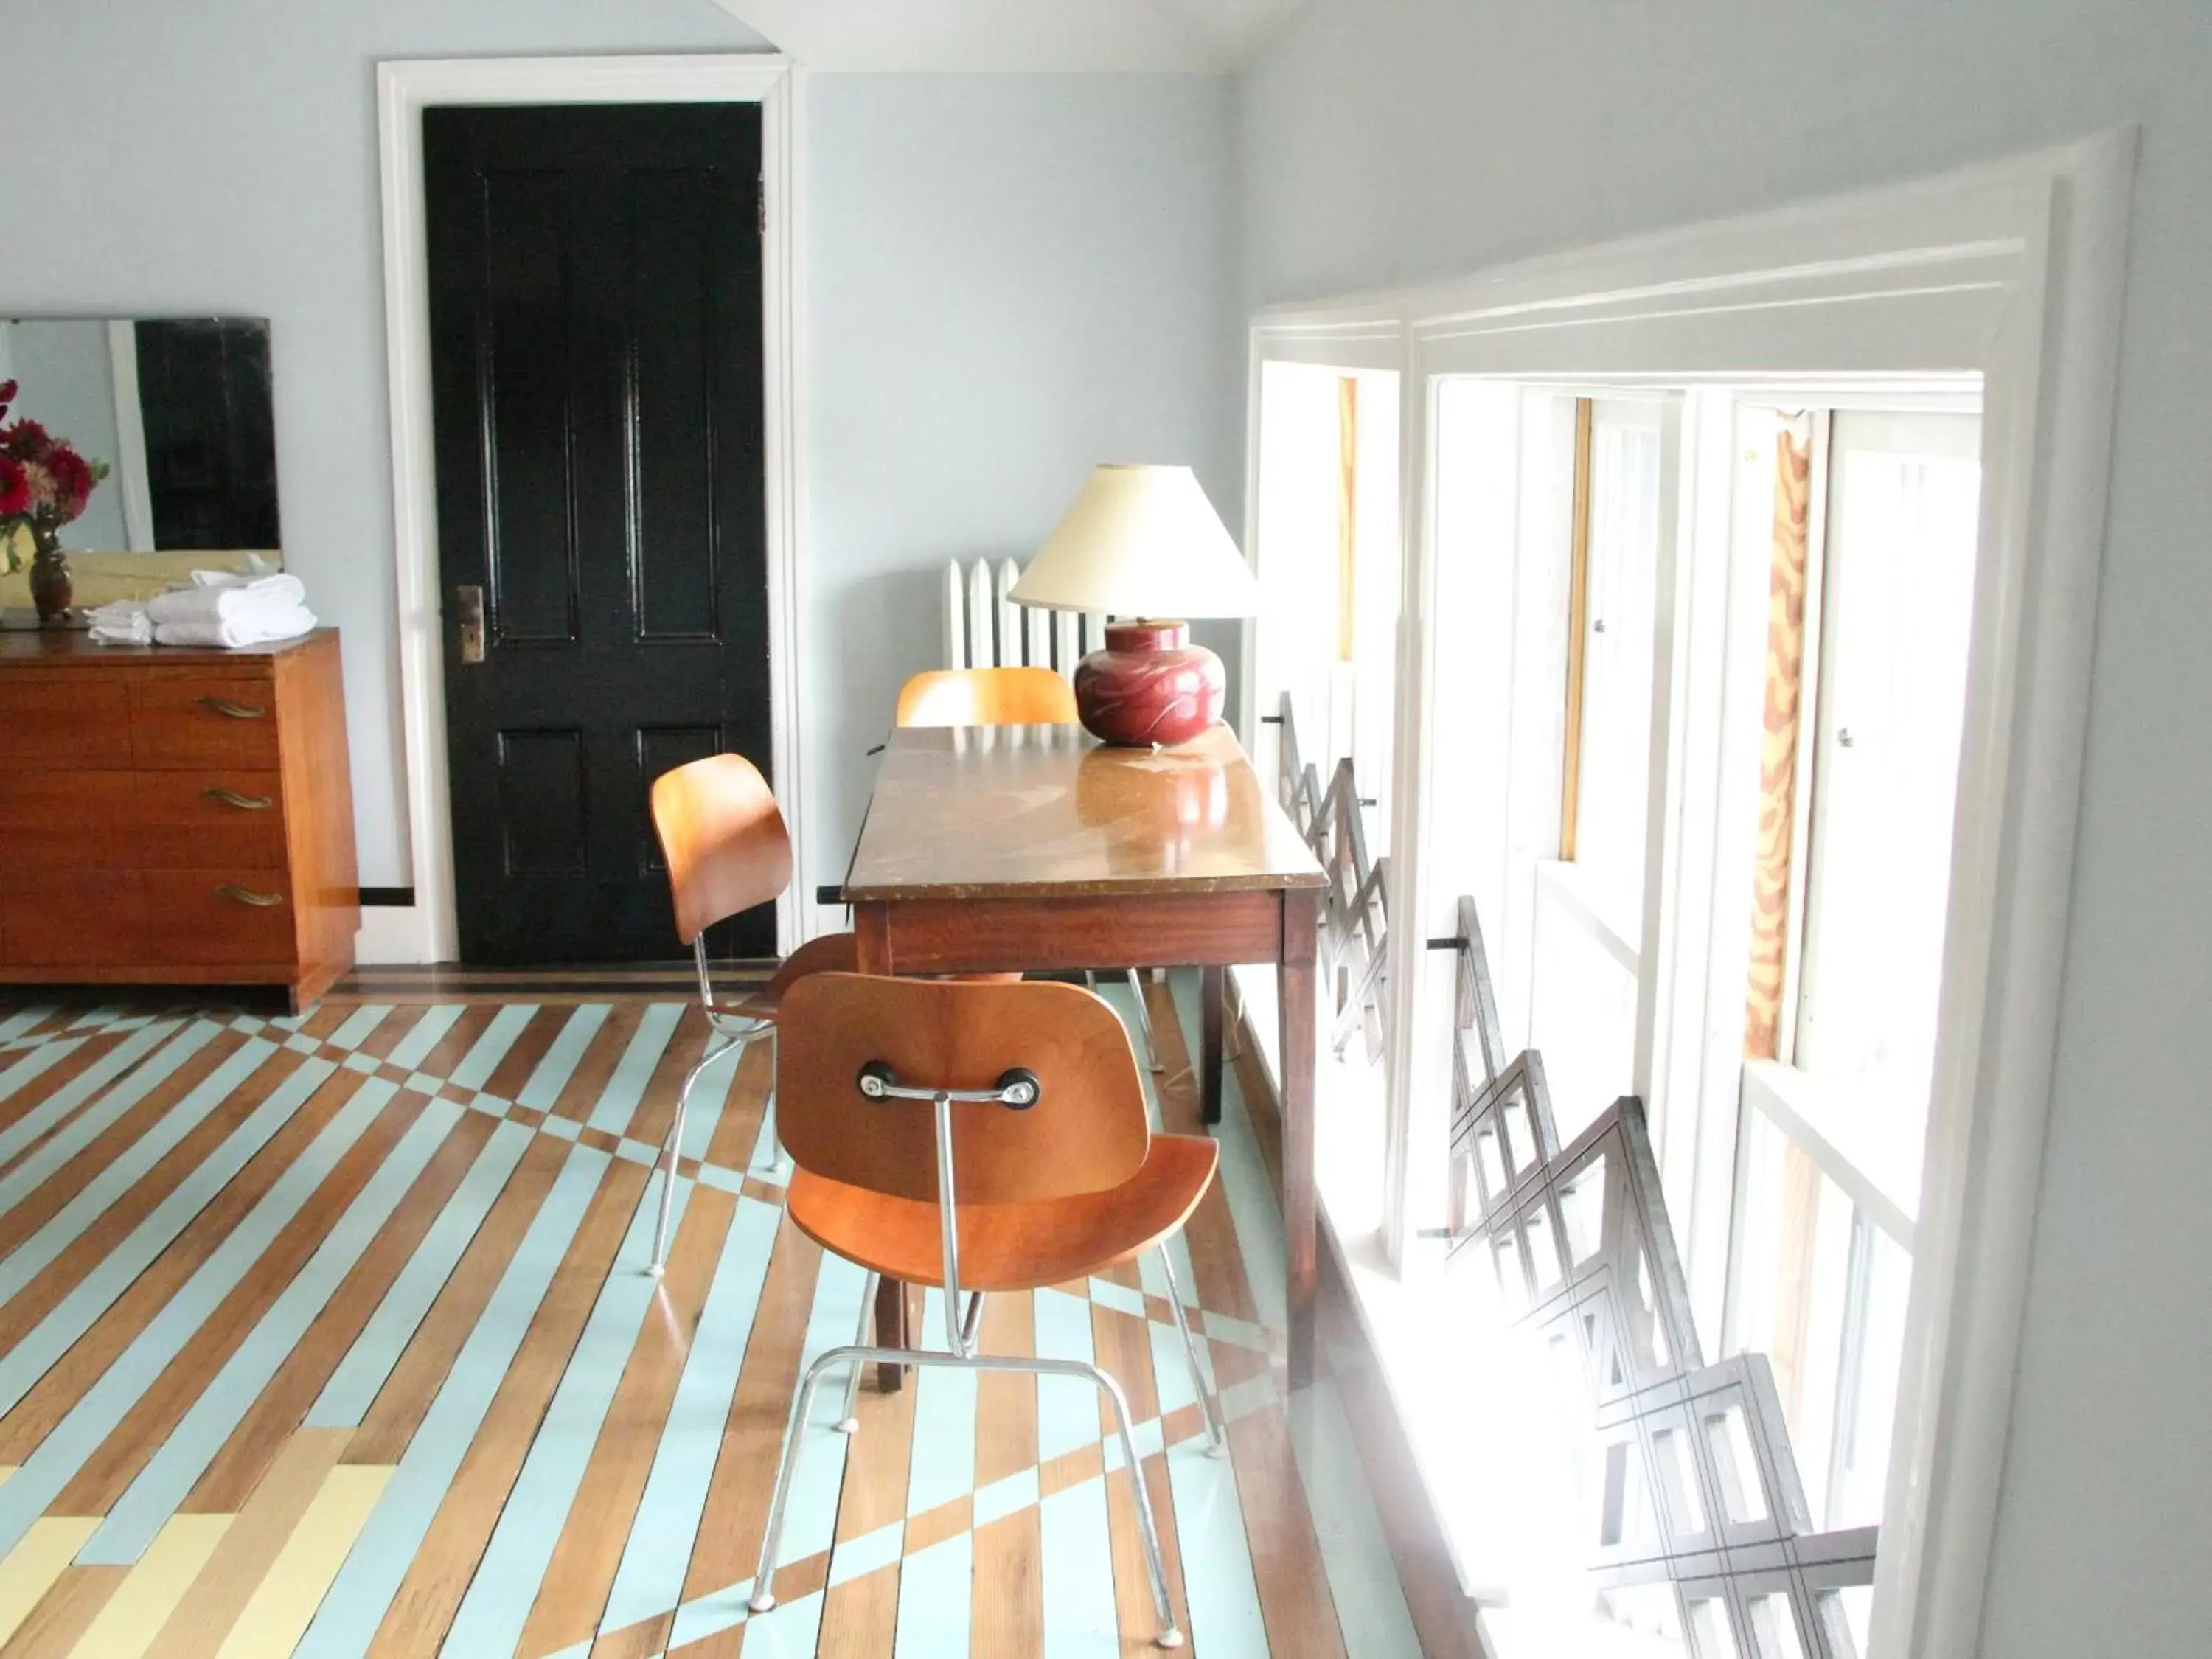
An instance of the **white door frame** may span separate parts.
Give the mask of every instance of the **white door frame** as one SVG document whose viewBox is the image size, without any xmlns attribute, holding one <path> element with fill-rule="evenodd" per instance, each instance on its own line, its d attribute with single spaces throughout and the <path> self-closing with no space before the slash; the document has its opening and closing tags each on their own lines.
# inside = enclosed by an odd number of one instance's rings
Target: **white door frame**
<svg viewBox="0 0 2212 1659">
<path fill-rule="evenodd" d="M 1899 374 L 1980 374 L 1984 403 L 1980 556 L 1939 1043 L 1905 1355 L 1877 1574 L 1873 1651 L 1878 1659 L 1948 1659 L 1978 1652 L 2041 1176 L 2068 916 L 2107 486 L 2136 134 L 2130 130 L 1941 178 L 1540 259 L 1431 288 L 1263 313 L 1253 332 L 1255 385 L 1261 358 L 1304 360 L 1316 341 L 1366 337 L 1395 317 L 1404 356 L 1405 576 L 1399 660 L 1387 1157 L 1400 1171 L 1449 1086 L 1432 1011 L 1449 1003 L 1450 958 L 1424 950 L 1426 938 L 1452 932 L 1454 894 L 1425 875 L 1449 826 L 1431 822 L 1429 780 L 1448 733 L 1427 691 L 1440 647 L 1429 404 L 1438 375 L 1553 385 L 1752 389 L 1765 382 L 1873 391 Z M 1644 949 L 1668 961 L 1683 917 L 1679 871 L 1659 870 Z M 1680 757 L 1654 757 L 1654 823 L 1678 821 L 1691 808 Z M 1645 1060 L 1660 1098 L 1685 1019 L 1660 1009 Z M 1403 1173 L 1394 1173 L 1379 1244 L 1394 1262 L 1408 1258 Z"/>
<path fill-rule="evenodd" d="M 381 962 L 453 962 L 459 951 L 444 690 L 443 626 L 435 497 L 422 112 L 428 106 L 757 102 L 763 117 L 764 448 L 773 776 L 783 807 L 802 825 L 808 820 L 800 698 L 799 627 L 806 535 L 804 320 L 804 71 L 781 54 L 748 54 L 390 61 L 377 65 L 378 102 L 399 648 L 414 907 L 365 913 L 364 942 Z M 778 949 L 787 953 L 805 936 L 811 890 L 804 836 L 794 837 L 793 882 L 777 904 Z"/>
</svg>

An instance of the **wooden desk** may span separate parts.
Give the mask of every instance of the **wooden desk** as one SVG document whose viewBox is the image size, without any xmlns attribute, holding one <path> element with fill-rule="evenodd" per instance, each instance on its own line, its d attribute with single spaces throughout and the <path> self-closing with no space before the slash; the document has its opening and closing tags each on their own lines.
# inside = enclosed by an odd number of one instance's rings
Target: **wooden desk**
<svg viewBox="0 0 2212 1659">
<path fill-rule="evenodd" d="M 1160 752 L 1104 747 L 1074 725 L 902 729 L 892 733 L 843 891 L 854 909 L 861 971 L 904 974 L 1199 966 L 1202 971 L 1201 1097 L 1207 1122 L 1220 1121 L 1223 970 L 1231 964 L 1273 963 L 1280 978 L 1284 1222 L 1288 1258 L 1290 1364 L 1295 1383 L 1310 1379 L 1317 1263 L 1313 1115 L 1317 911 L 1326 878 L 1302 837 L 1260 781 L 1228 727 L 1218 726 L 1188 744 Z M 906 1300 L 902 1286 L 886 1285 L 878 1300 L 878 1332 L 904 1340 Z"/>
</svg>

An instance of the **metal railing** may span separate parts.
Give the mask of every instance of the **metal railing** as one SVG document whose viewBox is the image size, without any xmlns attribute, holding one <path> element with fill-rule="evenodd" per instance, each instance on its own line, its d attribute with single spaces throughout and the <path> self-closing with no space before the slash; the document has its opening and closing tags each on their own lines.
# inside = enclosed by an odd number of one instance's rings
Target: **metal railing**
<svg viewBox="0 0 2212 1659">
<path fill-rule="evenodd" d="M 1384 1051 L 1389 1017 L 1387 956 L 1389 941 L 1388 859 L 1370 857 L 1353 763 L 1348 756 L 1337 763 L 1327 789 L 1322 788 L 1316 767 L 1302 760 L 1291 696 L 1284 694 L 1274 722 L 1279 727 L 1278 791 L 1279 801 L 1322 866 L 1328 881 L 1321 921 L 1321 966 L 1333 1000 L 1332 1050 L 1341 1058 L 1356 1034 L 1363 1036 L 1369 1063 L 1379 1063 Z"/>
</svg>

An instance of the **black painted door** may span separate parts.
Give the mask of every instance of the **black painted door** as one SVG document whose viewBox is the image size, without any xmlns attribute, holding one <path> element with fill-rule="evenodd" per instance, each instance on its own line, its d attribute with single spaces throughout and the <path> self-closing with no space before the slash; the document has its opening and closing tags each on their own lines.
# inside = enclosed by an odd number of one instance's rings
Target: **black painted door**
<svg viewBox="0 0 2212 1659">
<path fill-rule="evenodd" d="M 424 128 L 447 711 L 461 951 L 465 961 L 499 963 L 667 959 L 681 953 L 646 800 L 652 779 L 682 762 L 727 749 L 769 770 L 769 707 L 766 587 L 757 106 L 696 106 L 427 110 Z M 717 955 L 772 955 L 773 910 L 763 906 L 709 935 Z M 470 590 L 482 593 L 481 652 L 466 644 Z"/>
</svg>

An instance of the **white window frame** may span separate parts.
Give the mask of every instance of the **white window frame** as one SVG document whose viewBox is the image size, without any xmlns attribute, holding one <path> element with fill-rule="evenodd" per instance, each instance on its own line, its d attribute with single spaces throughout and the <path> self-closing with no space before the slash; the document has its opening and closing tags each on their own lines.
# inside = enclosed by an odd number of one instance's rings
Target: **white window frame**
<svg viewBox="0 0 2212 1659">
<path fill-rule="evenodd" d="M 1732 424 L 1702 416 L 1697 389 L 1829 388 L 1840 398 L 1940 373 L 1980 375 L 1984 407 L 1982 524 L 1940 1031 L 1911 1300 L 1875 1601 L 1874 1659 L 1942 1659 L 1976 1651 L 2009 1417 L 2048 1106 L 2081 774 L 2136 137 L 2130 130 L 1937 179 L 1534 261 L 1435 288 L 1263 314 L 1253 331 L 1254 388 L 1264 357 L 1347 363 L 1344 352 L 1401 353 L 1406 574 L 1396 726 L 1387 1203 L 1378 1231 L 1322 1211 L 1358 1294 L 1380 1283 L 1358 1268 L 1412 1260 L 1405 1164 L 1443 1119 L 1450 958 L 1425 943 L 1453 929 L 1453 895 L 1427 883 L 1428 854 L 1450 828 L 1431 821 L 1428 779 L 1441 740 L 1429 688 L 1439 641 L 1430 427 L 1437 377 L 1691 389 L 1684 445 L 1735 441 Z M 1711 1035 L 1710 952 L 1697 937 L 1711 913 L 1711 767 L 1704 757 L 1668 752 L 1653 771 L 1654 823 L 1667 825 L 1664 856 L 1651 881 L 1644 949 L 1662 978 L 1639 1049 L 1662 1142 L 1669 1101 L 1695 1102 Z M 1662 581 L 1659 679 L 1672 709 L 1711 694 L 1691 673 L 1721 659 L 1681 638 L 1674 601 L 1699 574 L 1686 562 Z M 1706 1206 L 1704 1171 L 1733 1155 L 1694 1146 L 1693 1232 Z M 1708 527 L 1726 504 L 1675 501 L 1683 526 Z M 1740 977 L 1733 1065 L 1741 1064 Z M 1247 742 L 1258 732 L 1247 684 Z"/>
</svg>

